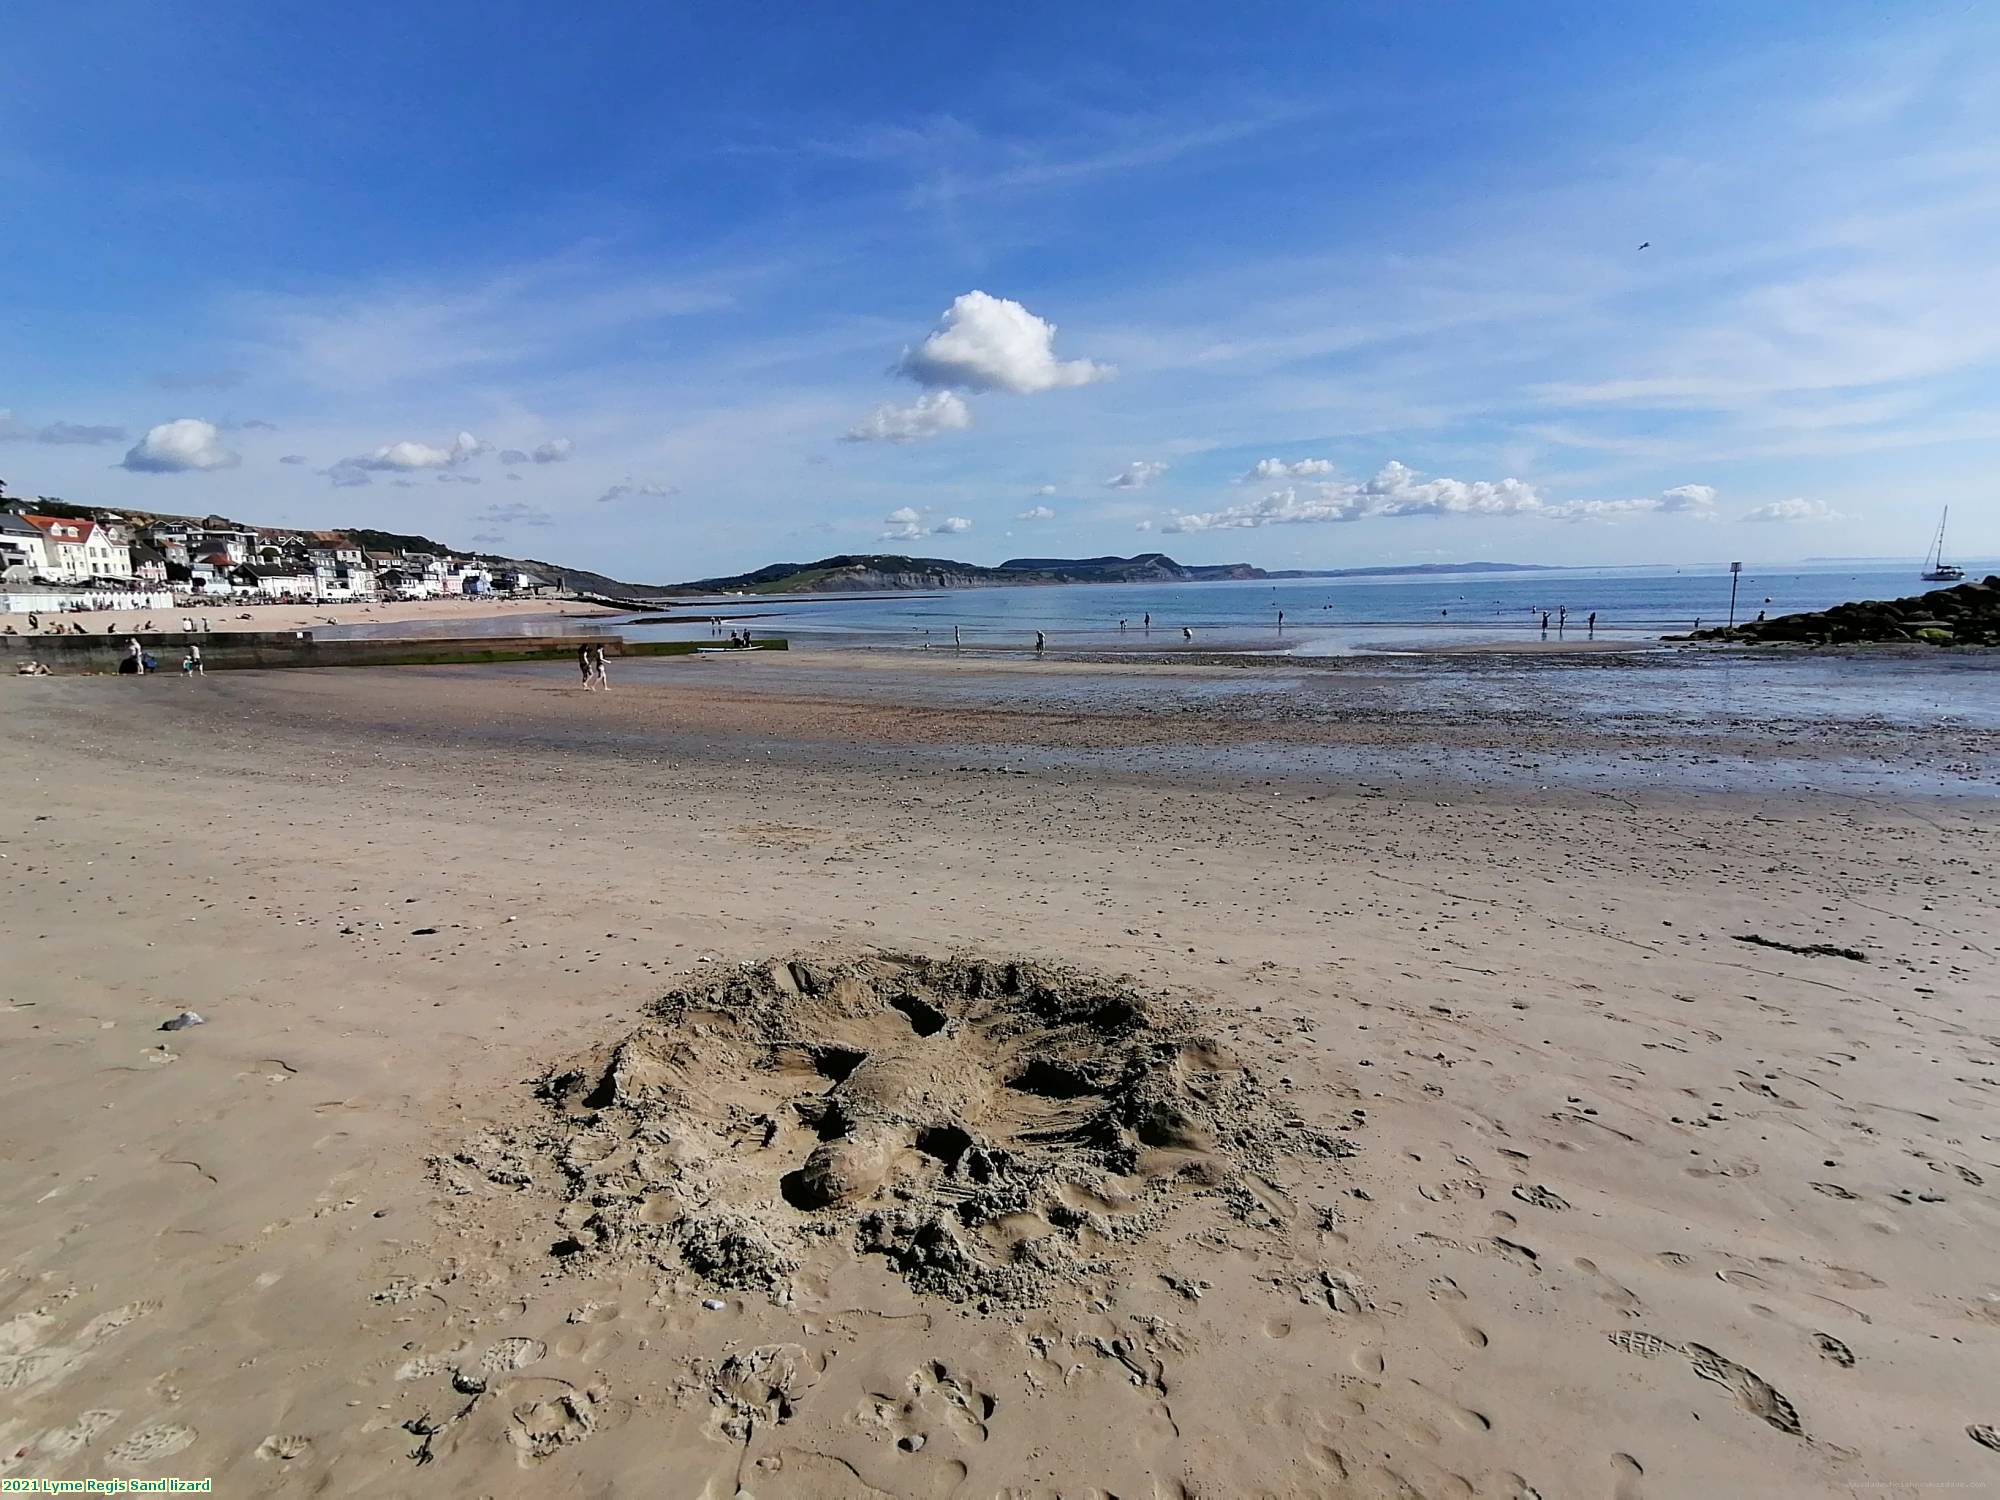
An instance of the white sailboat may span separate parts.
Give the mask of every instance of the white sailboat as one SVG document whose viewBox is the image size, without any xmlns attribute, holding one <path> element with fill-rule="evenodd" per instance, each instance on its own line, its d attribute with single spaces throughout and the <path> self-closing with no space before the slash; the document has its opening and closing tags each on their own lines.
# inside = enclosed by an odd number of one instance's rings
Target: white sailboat
<svg viewBox="0 0 2000 1500">
<path fill-rule="evenodd" d="M 1945 531 L 1949 510 L 1948 505 L 1944 510 L 1934 542 L 1925 559 L 1925 568 L 1921 575 L 1922 580 L 1928 582 L 1954 582 L 1962 580 L 1965 576 L 1963 568 L 1945 561 L 1943 555 Z"/>
</svg>

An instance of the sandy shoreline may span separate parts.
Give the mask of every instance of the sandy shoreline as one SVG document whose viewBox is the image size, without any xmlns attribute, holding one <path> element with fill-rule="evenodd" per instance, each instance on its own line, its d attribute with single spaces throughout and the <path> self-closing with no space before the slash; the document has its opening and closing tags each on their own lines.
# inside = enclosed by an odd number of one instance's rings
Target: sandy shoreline
<svg viewBox="0 0 2000 1500">
<path fill-rule="evenodd" d="M 293 604 L 222 601 L 210 607 L 146 611 L 117 610 L 43 614 L 39 617 L 44 628 L 53 623 L 82 627 L 87 634 L 145 635 L 148 625 L 157 633 L 181 633 L 183 619 L 194 618 L 198 627 L 217 633 L 313 629 L 317 626 L 489 620 L 542 617 L 587 617 L 619 613 L 606 607 L 568 599 L 509 599 L 485 597 L 461 597 L 393 602 Z M 23 634 L 29 634 L 26 614 L 7 614 L 0 621 Z"/>
<path fill-rule="evenodd" d="M 217 1492 L 831 1496 L 1919 1495 L 1999 1477 L 2000 1288 L 1987 1247 L 2000 1217 L 2000 1018 L 1995 1017 L 1993 732 L 1836 718 L 1585 713 L 1571 683 L 1495 691 L 1477 661 L 1411 687 L 1357 670 L 1274 693 L 1231 668 L 1147 678 L 1103 698 L 1086 669 L 825 663 L 803 654 L 629 671 L 588 699 L 551 668 L 213 674 L 205 683 L 38 679 L 6 683 L 4 865 L 7 1217 L 0 1225 L 0 1466 L 18 1475 L 213 1474 Z M 530 1081 L 552 1070 L 593 1077 L 668 991 L 784 955 L 825 967 L 874 951 L 980 955 L 1116 977 L 1158 1011 L 1191 1006 L 1206 1040 L 1161 1031 L 1182 1124 L 1116 1102 L 1139 1147 L 1026 1178 L 1017 1216 L 953 1230 L 986 1264 L 1038 1273 L 955 1302 L 783 1188 L 813 1148 L 792 1106 L 861 1085 L 788 1065 L 720 1020 L 686 1021 L 595 1106 L 539 1100 Z M 942 993 L 948 1024 L 914 1037 L 859 990 L 840 1004 L 758 1000 L 801 1046 L 924 1060 L 978 1036 L 1068 1053 L 991 999 Z M 1088 1124 L 1106 1053 L 1078 1086 L 993 1087 L 954 1104 L 992 1151 L 1042 1161 L 1022 1108 Z M 1466 777 L 1450 750 L 1687 767 L 1683 780 L 1603 792 L 1530 772 Z M 722 1213 L 766 1227 L 791 1266 L 770 1282 L 701 1272 L 681 1226 Z M 973 1167 L 928 1137 L 893 1159 L 878 1208 L 929 1204 Z M 1880 771 L 1869 795 L 1760 780 L 1759 767 L 1801 757 Z M 1910 761 L 1975 768 L 1959 801 L 1899 794 Z M 880 1086 L 850 1110 L 872 1131 L 922 1117 Z M 1289 772 L 1246 773 L 1235 758 L 1253 741 L 1297 758 Z M 1865 963 L 1748 944 L 1746 936 L 1860 949 Z M 1333 752 L 1365 751 L 1377 774 L 1335 772 Z M 183 1007 L 207 1025 L 156 1031 Z"/>
</svg>

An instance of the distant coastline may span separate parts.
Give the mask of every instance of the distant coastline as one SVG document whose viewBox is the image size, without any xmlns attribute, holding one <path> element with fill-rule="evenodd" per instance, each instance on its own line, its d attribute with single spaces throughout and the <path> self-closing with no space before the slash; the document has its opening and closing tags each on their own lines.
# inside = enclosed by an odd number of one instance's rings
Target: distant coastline
<svg viewBox="0 0 2000 1500">
<path fill-rule="evenodd" d="M 991 567 L 947 559 L 887 554 L 843 554 L 807 563 L 775 563 L 747 573 L 691 581 L 663 591 L 669 594 L 717 595 L 722 594 L 788 595 L 833 593 L 930 592 L 954 589 L 1106 583 L 1161 583 L 1554 571 L 1546 565 L 1476 561 L 1318 570 L 1265 570 L 1246 563 L 1186 566 L 1159 552 L 1128 557 L 1060 558 L 1016 558 Z"/>
</svg>

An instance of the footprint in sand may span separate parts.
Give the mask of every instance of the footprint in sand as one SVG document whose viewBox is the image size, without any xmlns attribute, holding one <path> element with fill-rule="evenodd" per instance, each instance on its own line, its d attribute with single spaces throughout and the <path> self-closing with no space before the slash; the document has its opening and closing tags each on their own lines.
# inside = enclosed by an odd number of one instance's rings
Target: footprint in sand
<svg viewBox="0 0 2000 1500">
<path fill-rule="evenodd" d="M 1517 1185 L 1512 1190 L 1513 1197 L 1527 1204 L 1552 1211 L 1567 1210 L 1571 1205 L 1557 1194 L 1541 1185 Z"/>
<path fill-rule="evenodd" d="M 1492 1421 L 1482 1413 L 1459 1404 L 1448 1397 L 1414 1379 L 1408 1379 L 1407 1384 L 1454 1424 L 1465 1432 L 1482 1433 L 1491 1431 Z"/>
<path fill-rule="evenodd" d="M 1815 1332 L 1812 1336 L 1816 1346 L 1823 1357 L 1845 1368 L 1851 1368 L 1856 1362 L 1855 1357 L 1850 1348 L 1841 1340 L 1823 1332 Z"/>
<path fill-rule="evenodd" d="M 1651 1359 L 1667 1353 L 1679 1352 L 1679 1346 L 1646 1332 L 1628 1329 L 1608 1335 L 1609 1342 L 1620 1349 L 1639 1357 Z"/>
<path fill-rule="evenodd" d="M 1642 1500 L 1643 1491 L 1639 1482 L 1644 1471 L 1642 1465 L 1631 1455 L 1623 1453 L 1613 1453 L 1610 1461 L 1613 1477 L 1612 1500 Z"/>
<path fill-rule="evenodd" d="M 1490 1341 L 1487 1334 L 1470 1320 L 1464 1310 L 1468 1300 L 1453 1278 L 1441 1276 L 1431 1281 L 1430 1294 L 1442 1307 L 1463 1339 L 1473 1348 L 1486 1348 Z"/>
<path fill-rule="evenodd" d="M 581 1441 L 595 1430 L 597 1422 L 596 1401 L 592 1393 L 571 1388 L 544 1400 L 526 1402 L 512 1410 L 507 1437 L 517 1451 L 522 1467 L 547 1458 L 563 1446 Z"/>
<path fill-rule="evenodd" d="M 489 1374 L 502 1374 L 520 1370 L 541 1360 L 546 1355 L 546 1347 L 541 1341 L 522 1337 L 512 1337 L 498 1341 L 483 1353 L 479 1362 L 480 1371 Z"/>
<path fill-rule="evenodd" d="M 1588 1258 L 1578 1257 L 1573 1262 L 1575 1268 L 1594 1278 L 1601 1286 L 1599 1294 L 1602 1299 L 1622 1312 L 1635 1315 L 1643 1310 L 1643 1303 L 1631 1290 L 1614 1280 Z"/>
<path fill-rule="evenodd" d="M 1730 1390 L 1744 1409 L 1780 1431 L 1793 1436 L 1804 1437 L 1800 1416 L 1790 1400 L 1755 1372 L 1698 1343 L 1676 1344 L 1647 1333 L 1632 1331 L 1608 1335 L 1613 1345 L 1640 1357 L 1653 1358 L 1670 1351 L 1683 1355 L 1696 1375 Z"/>
<path fill-rule="evenodd" d="M 1696 1375 L 1730 1389 L 1744 1409 L 1778 1430 L 1793 1436 L 1803 1436 L 1802 1424 L 1795 1407 L 1787 1398 L 1754 1372 L 1699 1344 L 1689 1343 L 1682 1348 Z"/>
<path fill-rule="evenodd" d="M 44 1432 L 35 1444 L 35 1456 L 48 1459 L 61 1459 L 73 1456 L 86 1447 L 116 1422 L 119 1413 L 114 1410 L 95 1409 L 82 1412 L 71 1424 Z"/>
<path fill-rule="evenodd" d="M 289 1462 L 305 1456 L 311 1448 L 311 1439 L 301 1435 L 273 1435 L 267 1437 L 254 1452 L 259 1459 L 272 1461 Z"/>
<path fill-rule="evenodd" d="M 105 1456 L 107 1464 L 122 1468 L 144 1468 L 183 1451 L 193 1444 L 198 1436 L 197 1429 L 182 1423 L 157 1422 L 140 1427 L 107 1450 Z"/>
<path fill-rule="evenodd" d="M 999 1405 L 996 1399 L 967 1385 L 951 1375 L 944 1363 L 932 1361 L 914 1371 L 907 1382 L 907 1396 L 901 1397 L 879 1393 L 871 1396 L 863 1415 L 888 1431 L 901 1451 L 917 1452 L 929 1444 L 940 1421 L 962 1442 L 972 1444 L 985 1443 L 989 1434 L 989 1423 Z"/>
<path fill-rule="evenodd" d="M 2000 1451 L 2000 1432 L 1993 1425 L 1975 1424 L 1967 1427 L 1966 1432 L 1973 1441 L 1996 1451 Z"/>
<path fill-rule="evenodd" d="M 126 1304 L 98 1316 L 85 1325 L 78 1336 L 79 1343 L 88 1347 L 120 1331 L 138 1319 L 159 1310 L 164 1305 L 160 1300 L 147 1298 Z"/>
</svg>

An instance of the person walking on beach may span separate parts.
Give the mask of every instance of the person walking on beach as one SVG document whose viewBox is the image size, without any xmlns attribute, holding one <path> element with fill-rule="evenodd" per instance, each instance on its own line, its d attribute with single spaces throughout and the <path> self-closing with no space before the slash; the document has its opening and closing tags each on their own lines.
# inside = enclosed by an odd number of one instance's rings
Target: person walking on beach
<svg viewBox="0 0 2000 1500">
<path fill-rule="evenodd" d="M 598 688 L 608 692 L 608 680 L 605 648 L 601 644 L 592 649 L 591 656 L 593 681 Z"/>
<path fill-rule="evenodd" d="M 1593 611 L 1588 614 L 1587 620 L 1588 638 L 1594 639 L 1595 624 L 1597 616 L 1597 612 Z"/>
<path fill-rule="evenodd" d="M 189 647 L 189 661 L 193 675 L 205 676 L 205 668 L 200 647 L 197 643 Z"/>
<path fill-rule="evenodd" d="M 143 648 L 135 636 L 128 641 L 128 654 L 134 665 L 134 671 L 143 673 L 144 669 L 143 660 Z"/>
<path fill-rule="evenodd" d="M 1544 611 L 1541 616 L 1541 631 L 1546 634 L 1550 626 L 1550 616 L 1548 612 Z"/>
<path fill-rule="evenodd" d="M 1557 613 L 1557 625 L 1558 633 L 1561 634 L 1566 627 L 1566 606 L 1560 606 Z"/>
<path fill-rule="evenodd" d="M 579 646 L 578 663 L 584 689 L 588 691 L 592 685 L 593 674 L 590 650 L 589 645 L 585 644 Z"/>
<path fill-rule="evenodd" d="M 1277 628 L 1281 633 L 1285 620 L 1285 612 L 1281 609 L 1277 611 Z"/>
<path fill-rule="evenodd" d="M 1183 631 L 1184 641 L 1191 643 L 1194 638 L 1191 628 L 1184 626 Z"/>
<path fill-rule="evenodd" d="M 1148 612 L 1143 615 L 1142 625 L 1144 629 L 1149 632 L 1150 628 L 1150 613 Z"/>
<path fill-rule="evenodd" d="M 1046 638 L 1044 632 L 1037 630 L 1035 633 L 1035 649 L 1038 654 L 1043 653 L 1046 648 Z"/>
</svg>

